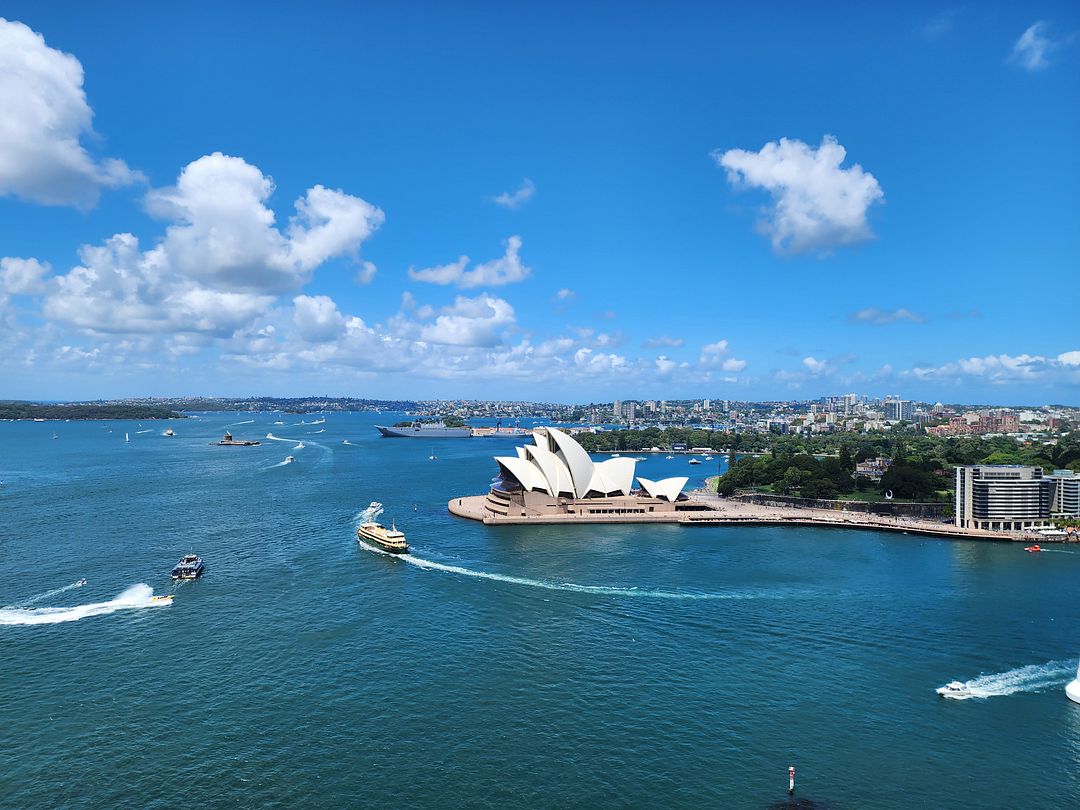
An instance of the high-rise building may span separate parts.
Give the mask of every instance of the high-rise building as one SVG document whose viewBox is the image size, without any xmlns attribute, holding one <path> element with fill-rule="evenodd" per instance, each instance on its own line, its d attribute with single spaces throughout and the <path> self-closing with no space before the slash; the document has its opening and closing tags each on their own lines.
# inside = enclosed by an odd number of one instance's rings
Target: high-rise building
<svg viewBox="0 0 1080 810">
<path fill-rule="evenodd" d="M 622 402 L 616 399 L 613 404 L 613 418 L 615 422 L 619 421 L 622 417 Z"/>
<path fill-rule="evenodd" d="M 897 399 L 887 400 L 884 404 L 885 416 L 886 420 L 893 421 L 911 421 L 914 413 L 914 403 L 910 401 Z"/>
<path fill-rule="evenodd" d="M 1080 517 L 1080 476 L 1071 470 L 1055 470 L 1045 479 L 1050 489 L 1049 498 L 1050 502 L 1049 511 L 1051 517 L 1058 518 L 1065 518 Z"/>
<path fill-rule="evenodd" d="M 711 403 L 710 399 L 704 399 L 702 405 L 704 411 L 709 411 L 710 409 Z"/>
<path fill-rule="evenodd" d="M 1014 531 L 1043 524 L 1050 515 L 1050 487 L 1044 479 L 1042 467 L 977 465 L 979 466 L 957 466 L 955 486 L 955 524 L 960 527 L 998 531 Z"/>
</svg>

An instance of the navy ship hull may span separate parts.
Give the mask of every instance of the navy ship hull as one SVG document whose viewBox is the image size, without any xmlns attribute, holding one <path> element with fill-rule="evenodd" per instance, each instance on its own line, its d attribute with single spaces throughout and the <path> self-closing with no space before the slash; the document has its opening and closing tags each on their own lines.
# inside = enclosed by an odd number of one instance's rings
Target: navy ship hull
<svg viewBox="0 0 1080 810">
<path fill-rule="evenodd" d="M 418 427 L 413 426 L 399 427 L 389 427 L 376 425 L 377 430 L 385 437 L 392 438 L 422 438 L 426 439 L 447 438 L 468 438 L 472 436 L 472 429 L 468 427 L 451 427 L 422 425 Z"/>
</svg>

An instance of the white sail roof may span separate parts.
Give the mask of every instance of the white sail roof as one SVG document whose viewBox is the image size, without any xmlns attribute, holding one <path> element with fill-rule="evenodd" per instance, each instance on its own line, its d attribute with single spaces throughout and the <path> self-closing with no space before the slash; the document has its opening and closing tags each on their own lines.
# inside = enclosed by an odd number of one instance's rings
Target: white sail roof
<svg viewBox="0 0 1080 810">
<path fill-rule="evenodd" d="M 637 462 L 631 458 L 613 458 L 594 463 L 588 453 L 569 435 L 557 429 L 548 427 L 532 431 L 535 444 L 515 448 L 517 457 L 495 457 L 505 473 L 517 481 L 525 490 L 545 492 L 550 495 L 580 498 L 602 496 L 631 495 Z M 676 500 L 688 480 L 685 476 L 656 481 L 640 478 L 636 479 L 650 496 Z"/>
<path fill-rule="evenodd" d="M 662 498 L 674 502 L 677 498 L 688 481 L 688 477 L 674 477 L 665 479 L 658 481 L 638 477 L 637 480 L 651 497 Z"/>
</svg>

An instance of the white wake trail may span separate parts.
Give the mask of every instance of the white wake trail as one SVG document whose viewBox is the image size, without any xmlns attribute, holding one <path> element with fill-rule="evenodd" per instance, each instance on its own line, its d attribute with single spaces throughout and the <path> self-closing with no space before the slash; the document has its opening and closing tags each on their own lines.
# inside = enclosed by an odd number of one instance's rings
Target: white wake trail
<svg viewBox="0 0 1080 810">
<path fill-rule="evenodd" d="M 73 589 L 81 587 L 86 584 L 85 580 L 80 580 L 58 588 L 53 589 L 13 604 L 7 607 L 13 609 L 24 608 L 53 597 Z"/>
<path fill-rule="evenodd" d="M 1000 673 L 979 676 L 965 682 L 971 697 L 986 698 L 1009 695 L 1021 692 L 1037 692 L 1051 687 L 1064 685 L 1073 674 L 1073 659 L 1062 659 L 1040 664 L 1027 665 Z"/>
<path fill-rule="evenodd" d="M 249 420 L 241 421 L 226 425 L 226 427 L 229 427 L 250 424 L 252 424 L 256 421 L 253 419 Z"/>
<path fill-rule="evenodd" d="M 64 608 L 0 609 L 0 626 L 10 626 L 45 625 L 76 621 L 93 616 L 107 615 L 118 611 L 154 607 L 163 607 L 171 604 L 171 600 L 153 601 L 153 589 L 145 584 L 137 584 L 128 588 L 112 600 Z"/>
</svg>

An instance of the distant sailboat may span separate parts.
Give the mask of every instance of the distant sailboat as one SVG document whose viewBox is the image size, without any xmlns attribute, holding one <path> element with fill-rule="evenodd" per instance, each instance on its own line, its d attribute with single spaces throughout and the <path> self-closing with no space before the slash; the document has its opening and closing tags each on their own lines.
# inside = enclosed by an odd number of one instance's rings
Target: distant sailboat
<svg viewBox="0 0 1080 810">
<path fill-rule="evenodd" d="M 129 434 L 127 433 L 125 433 L 125 443 L 130 442 Z"/>
<path fill-rule="evenodd" d="M 429 460 L 437 460 L 437 456 L 434 454 L 434 450 L 432 448 L 431 455 L 429 455 Z"/>
<path fill-rule="evenodd" d="M 52 439 L 57 439 L 59 438 L 57 432 L 54 431 L 52 437 Z"/>
</svg>

